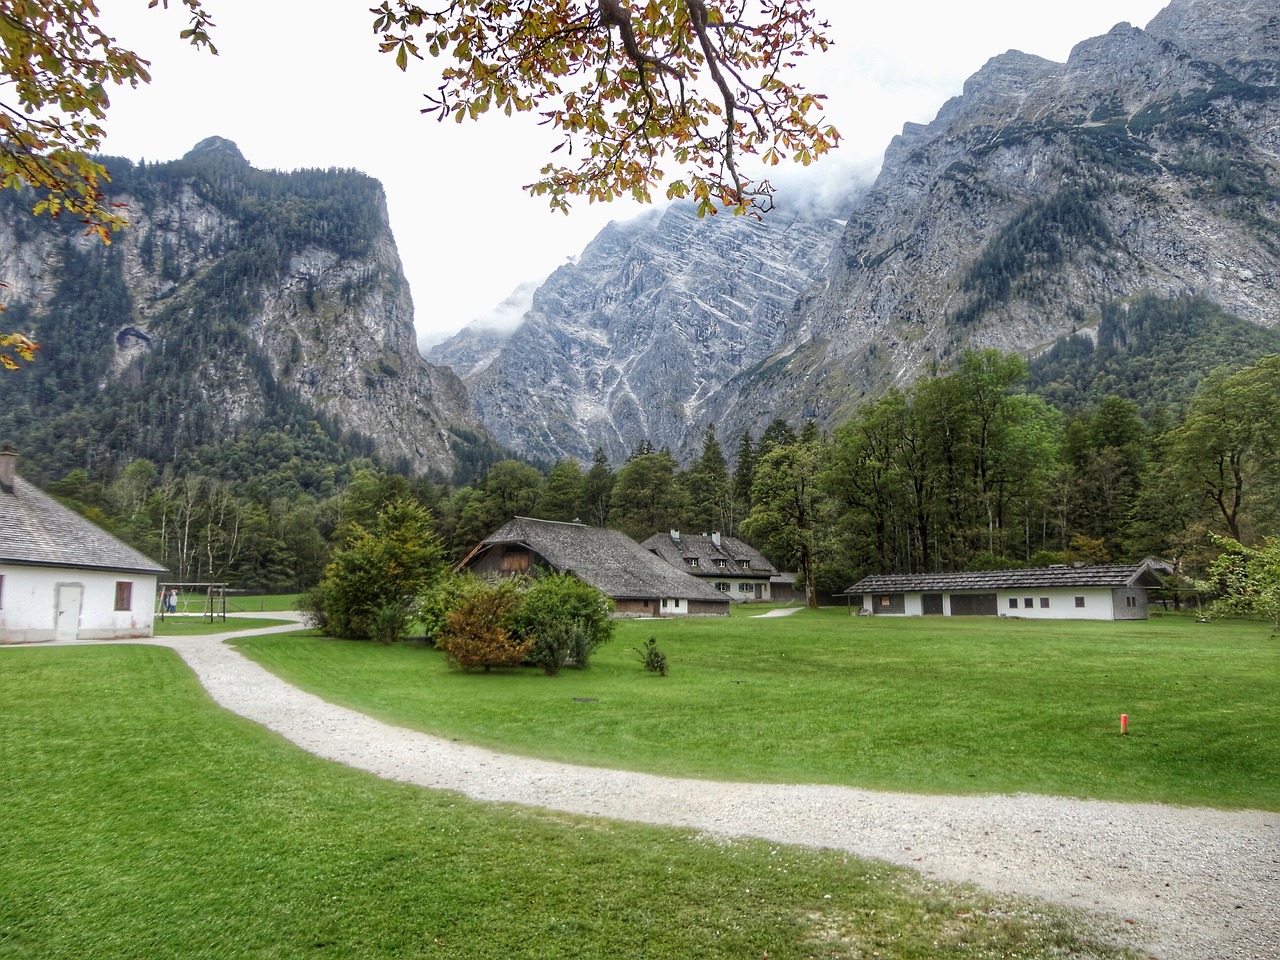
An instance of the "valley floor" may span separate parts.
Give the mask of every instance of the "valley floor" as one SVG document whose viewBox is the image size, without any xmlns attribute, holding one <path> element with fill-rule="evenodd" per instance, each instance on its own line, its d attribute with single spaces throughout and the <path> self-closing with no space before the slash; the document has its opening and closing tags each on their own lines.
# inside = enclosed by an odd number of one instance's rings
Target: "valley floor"
<svg viewBox="0 0 1280 960">
<path fill-rule="evenodd" d="M 564 764 L 506 755 L 391 726 L 317 698 L 282 681 L 224 644 L 230 634 L 150 640 L 177 650 L 218 704 L 270 729 L 312 753 L 393 780 L 462 793 L 477 800 L 525 804 L 577 814 L 691 829 L 722 837 L 749 836 L 785 843 L 837 849 L 906 866 L 939 880 L 970 882 L 993 891 L 1031 896 L 1094 912 L 1123 937 L 1168 960 L 1280 960 L 1280 814 L 1111 803 L 1039 796 L 929 796 L 876 792 L 824 785 L 768 785 L 690 780 Z M 295 630 L 292 624 L 254 633 Z"/>
</svg>

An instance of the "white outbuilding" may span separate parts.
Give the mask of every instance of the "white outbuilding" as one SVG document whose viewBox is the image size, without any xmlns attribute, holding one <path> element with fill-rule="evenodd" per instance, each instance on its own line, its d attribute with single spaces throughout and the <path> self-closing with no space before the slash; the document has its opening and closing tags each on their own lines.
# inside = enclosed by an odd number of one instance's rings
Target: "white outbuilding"
<svg viewBox="0 0 1280 960">
<path fill-rule="evenodd" d="M 0 643 L 24 643 L 57 640 L 87 640 L 152 636 L 158 576 L 166 572 L 165 568 L 51 498 L 15 474 L 16 453 L 0 449 Z"/>
<path fill-rule="evenodd" d="M 905 574 L 867 576 L 843 593 L 867 615 L 1005 616 L 1039 619 L 1135 620 L 1148 618 L 1148 589 L 1164 587 L 1160 574 L 1171 575 L 1172 569 L 1161 561 L 1149 558 L 1140 563 L 1081 566 L 1063 565 L 1041 568 L 913 575 Z"/>
</svg>

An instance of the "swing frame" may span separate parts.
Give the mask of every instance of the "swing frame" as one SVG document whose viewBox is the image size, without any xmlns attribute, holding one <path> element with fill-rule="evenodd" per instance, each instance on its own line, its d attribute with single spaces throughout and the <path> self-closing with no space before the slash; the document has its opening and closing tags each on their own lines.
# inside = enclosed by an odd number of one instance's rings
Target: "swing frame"
<svg viewBox="0 0 1280 960">
<path fill-rule="evenodd" d="M 172 581 L 159 583 L 156 601 L 156 617 L 162 622 L 169 616 L 178 616 L 189 617 L 192 612 L 190 608 L 191 600 L 189 594 L 196 593 L 203 594 L 203 602 L 200 616 L 212 623 L 217 620 L 226 621 L 226 604 L 227 584 L 223 582 L 181 582 Z M 181 603 L 187 607 L 180 613 L 167 611 L 164 599 L 174 588 L 178 591 Z"/>
</svg>

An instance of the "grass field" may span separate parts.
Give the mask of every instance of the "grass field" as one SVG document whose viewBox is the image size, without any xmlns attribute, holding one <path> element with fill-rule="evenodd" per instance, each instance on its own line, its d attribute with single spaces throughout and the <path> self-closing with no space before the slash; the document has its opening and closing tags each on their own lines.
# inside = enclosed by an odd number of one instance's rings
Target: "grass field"
<svg viewBox="0 0 1280 960">
<path fill-rule="evenodd" d="M 37 960 L 387 958 L 582 960 L 619 957 L 724 960 L 880 957 L 889 960 L 998 957 L 1106 959 L 1120 955 L 1096 943 L 1081 920 L 1038 905 L 998 901 L 830 852 L 798 850 L 471 802 L 454 795 L 394 784 L 312 757 L 265 730 L 215 707 L 176 654 L 160 647 L 115 645 L 0 650 L 0 763 L 4 772 L 4 828 L 0 832 L 0 956 Z M 376 650 L 388 663 L 408 652 L 429 665 L 422 651 Z"/>
<path fill-rule="evenodd" d="M 260 617 L 246 617 L 240 616 L 233 618 L 208 620 L 199 615 L 178 615 L 170 614 L 164 620 L 156 619 L 154 623 L 154 636 L 161 637 L 220 634 L 234 631 L 258 629 L 285 624 L 293 621 Z"/>
<path fill-rule="evenodd" d="M 535 670 L 473 675 L 450 670 L 437 650 L 411 644 L 393 647 L 315 639 L 264 637 L 237 641 L 237 648 L 293 683 L 391 722 L 521 754 L 684 776 L 775 782 L 818 782 L 923 792 L 1014 792 L 1236 808 L 1280 809 L 1280 641 L 1261 623 L 1169 617 L 1134 623 L 850 617 L 842 610 L 822 610 L 783 618 L 625 621 L 587 669 L 548 678 Z M 635 652 L 652 634 L 669 658 L 670 677 L 644 673 Z M 1120 714 L 1130 716 L 1129 736 L 1119 736 Z"/>
</svg>

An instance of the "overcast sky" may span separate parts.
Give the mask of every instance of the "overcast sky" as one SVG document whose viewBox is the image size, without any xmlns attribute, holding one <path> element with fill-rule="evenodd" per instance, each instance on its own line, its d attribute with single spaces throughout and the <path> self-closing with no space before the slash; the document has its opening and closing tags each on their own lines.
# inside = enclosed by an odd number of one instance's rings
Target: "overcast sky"
<svg viewBox="0 0 1280 960">
<path fill-rule="evenodd" d="M 377 49 L 368 0 L 205 0 L 215 17 L 218 58 L 190 51 L 176 36 L 185 24 L 180 0 L 170 0 L 172 10 L 147 10 L 146 0 L 102 0 L 102 26 L 120 42 L 152 61 L 150 86 L 113 91 L 105 153 L 150 161 L 176 160 L 206 136 L 233 139 L 251 165 L 266 169 L 350 167 L 377 177 L 386 189 L 391 222 L 415 304 L 420 343 L 437 342 L 496 307 L 517 285 L 544 277 L 583 248 L 607 221 L 633 217 L 641 210 L 631 203 L 578 204 L 571 216 L 555 213 L 522 190 L 546 160 L 551 142 L 530 117 L 489 116 L 463 126 L 421 117 L 422 92 L 432 88 L 433 64 L 416 64 L 403 74 Z M 966 4 L 929 0 L 856 3 L 846 0 L 813 0 L 832 25 L 833 50 L 809 65 L 808 88 L 828 93 L 828 117 L 845 136 L 841 149 L 799 176 L 793 189 L 816 188 L 877 170 L 884 148 L 906 121 L 925 123 L 991 56 L 1013 49 L 1063 62 L 1074 44 L 1126 21 L 1142 27 L 1163 7 L 1163 0 L 1082 0 L 1061 4 L 1034 4 L 1021 0 L 979 0 Z"/>
</svg>

